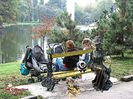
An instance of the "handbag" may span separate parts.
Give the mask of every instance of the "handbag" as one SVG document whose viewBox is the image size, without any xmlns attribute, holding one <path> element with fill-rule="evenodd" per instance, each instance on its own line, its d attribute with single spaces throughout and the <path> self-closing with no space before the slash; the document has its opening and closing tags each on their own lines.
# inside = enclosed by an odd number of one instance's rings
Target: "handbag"
<svg viewBox="0 0 133 99">
<path fill-rule="evenodd" d="M 24 63 L 21 63 L 20 66 L 20 71 L 21 75 L 28 75 L 30 71 L 31 70 L 27 68 Z"/>
</svg>

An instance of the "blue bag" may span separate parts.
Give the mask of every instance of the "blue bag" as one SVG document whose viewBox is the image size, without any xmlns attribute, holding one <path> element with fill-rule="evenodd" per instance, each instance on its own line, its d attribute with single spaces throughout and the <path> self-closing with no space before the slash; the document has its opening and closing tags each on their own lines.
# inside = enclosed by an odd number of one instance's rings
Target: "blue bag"
<svg viewBox="0 0 133 99">
<path fill-rule="evenodd" d="M 20 71 L 21 75 L 28 75 L 30 70 L 30 69 L 27 68 L 24 63 L 21 63 L 20 67 Z"/>
</svg>

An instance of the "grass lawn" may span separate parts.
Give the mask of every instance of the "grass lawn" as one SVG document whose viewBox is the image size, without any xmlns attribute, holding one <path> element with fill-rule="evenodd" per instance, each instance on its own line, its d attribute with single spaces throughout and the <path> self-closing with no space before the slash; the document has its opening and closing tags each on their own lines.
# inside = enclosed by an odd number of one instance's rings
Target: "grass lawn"
<svg viewBox="0 0 133 99">
<path fill-rule="evenodd" d="M 8 76 L 17 75 L 15 74 L 19 75 L 19 67 L 20 69 L 19 64 L 21 63 L 17 62 L 11 62 L 13 63 L 0 64 L 0 79 L 2 76 L 2 78 L 6 76 L 6 77 Z"/>
<path fill-rule="evenodd" d="M 20 63 L 18 62 L 11 62 L 13 63 L 0 64 L 0 81 L 2 81 L 6 83 L 7 82 L 8 83 L 12 83 L 14 86 L 23 84 L 27 83 L 27 78 L 28 80 L 29 76 L 22 76 L 20 73 Z"/>
<path fill-rule="evenodd" d="M 124 56 L 126 57 L 122 58 L 121 57 L 117 55 L 118 56 L 112 56 L 112 74 L 111 75 L 117 78 L 120 78 L 124 76 L 133 74 L 133 50 L 127 50 L 124 54 Z"/>
<path fill-rule="evenodd" d="M 5 92 L 5 90 L 4 90 L 8 84 L 12 84 L 13 86 L 25 84 L 29 83 L 27 81 L 27 79 L 30 77 L 23 76 L 19 73 L 20 65 L 19 67 L 20 63 L 18 62 L 11 62 L 13 63 L 0 64 L 0 99 L 18 99 L 18 98 L 26 96 L 30 94 L 31 93 L 27 91 L 23 91 L 21 94 L 20 96 L 20 94 L 16 95 L 13 95 L 9 93 Z"/>
<path fill-rule="evenodd" d="M 133 56 L 131 57 L 126 57 L 123 59 L 119 57 L 114 56 L 112 59 L 112 67 L 111 65 L 112 72 L 111 76 L 113 76 L 120 79 L 120 78 L 124 76 L 133 74 Z"/>
</svg>

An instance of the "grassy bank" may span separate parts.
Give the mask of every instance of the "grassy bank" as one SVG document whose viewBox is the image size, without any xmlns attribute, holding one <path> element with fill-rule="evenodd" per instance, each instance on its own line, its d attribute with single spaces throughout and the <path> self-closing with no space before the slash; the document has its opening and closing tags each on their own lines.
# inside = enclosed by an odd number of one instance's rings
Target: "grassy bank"
<svg viewBox="0 0 133 99">
<path fill-rule="evenodd" d="M 10 84 L 14 86 L 26 84 L 28 83 L 27 80 L 29 77 L 24 76 L 20 75 L 19 68 L 20 70 L 20 65 L 19 67 L 20 63 L 18 62 L 11 62 L 13 63 L 0 64 L 0 99 L 18 99 L 18 98 L 26 96 L 30 94 L 28 91 L 24 91 L 20 94 L 14 95 L 10 93 L 5 91 L 5 87 L 6 88 L 8 84 Z"/>
</svg>

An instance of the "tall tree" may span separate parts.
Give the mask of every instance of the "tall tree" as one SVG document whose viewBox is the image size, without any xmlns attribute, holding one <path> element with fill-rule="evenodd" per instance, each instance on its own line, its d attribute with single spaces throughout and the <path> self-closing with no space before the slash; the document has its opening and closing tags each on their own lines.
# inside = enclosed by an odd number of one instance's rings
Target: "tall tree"
<svg viewBox="0 0 133 99">
<path fill-rule="evenodd" d="M 5 62 L 3 60 L 5 60 L 3 56 L 4 56 L 4 54 L 2 50 L 3 44 L 1 42 L 4 42 L 2 41 L 3 39 L 2 38 L 4 34 L 2 33 L 3 23 L 11 23 L 15 21 L 16 19 L 17 11 L 16 7 L 17 9 L 16 5 L 17 7 L 18 0 L 0 0 L 0 36 L 1 34 L 0 39 L 0 43 L 1 43 L 0 46 L 1 44 L 0 49 L 2 53 L 2 55 L 0 55 L 0 58 L 2 58 L 2 63 L 3 62 Z"/>
<path fill-rule="evenodd" d="M 42 23 L 43 24 L 38 25 L 37 27 L 33 28 L 34 35 L 32 35 L 32 39 L 42 38 L 43 42 L 42 43 L 43 48 L 44 46 L 44 40 L 46 36 L 50 35 L 49 34 L 52 30 L 53 27 L 55 23 L 55 18 L 53 17 L 45 17 Z M 47 34 L 48 34 L 48 35 L 47 35 Z"/>
<path fill-rule="evenodd" d="M 49 0 L 48 4 L 54 6 L 52 7 L 63 9 L 61 10 L 66 11 L 66 0 Z"/>
<path fill-rule="evenodd" d="M 11 22 L 15 20 L 16 18 L 17 12 L 16 14 L 17 9 L 16 8 L 18 0 L 0 0 L 0 25 L 1 27 L 3 23 Z"/>
<path fill-rule="evenodd" d="M 87 4 L 89 5 L 85 7 L 81 7 L 77 5 L 76 4 L 75 13 L 75 17 L 76 21 L 80 22 L 82 24 L 90 24 L 100 19 L 100 17 L 103 13 L 103 11 L 108 10 L 106 11 L 110 11 L 110 9 L 113 5 L 113 0 L 93 0 L 96 1 L 95 4 Z"/>
<path fill-rule="evenodd" d="M 69 39 L 73 39 L 71 40 L 75 41 L 76 46 L 81 46 L 81 42 L 83 38 L 84 34 L 83 34 L 79 31 L 80 30 L 76 28 L 76 24 L 77 25 L 75 21 L 71 20 L 71 15 L 70 15 L 66 12 L 63 13 L 59 16 L 58 16 L 56 20 L 57 24 L 57 28 L 56 26 L 52 32 L 51 36 L 51 40 L 54 42 L 63 42 Z"/>
<path fill-rule="evenodd" d="M 131 48 L 133 45 L 133 40 L 130 38 L 133 37 L 133 4 L 132 6 L 133 1 L 131 0 L 116 0 L 117 10 L 114 11 L 116 12 L 111 13 L 107 13 L 107 11 L 104 12 L 104 14 L 98 22 L 98 28 L 96 29 L 99 34 L 102 34 L 103 38 L 103 42 L 105 50 L 109 53 L 114 53 L 121 54 L 122 57 L 124 57 L 124 52 L 127 48 Z"/>
</svg>

